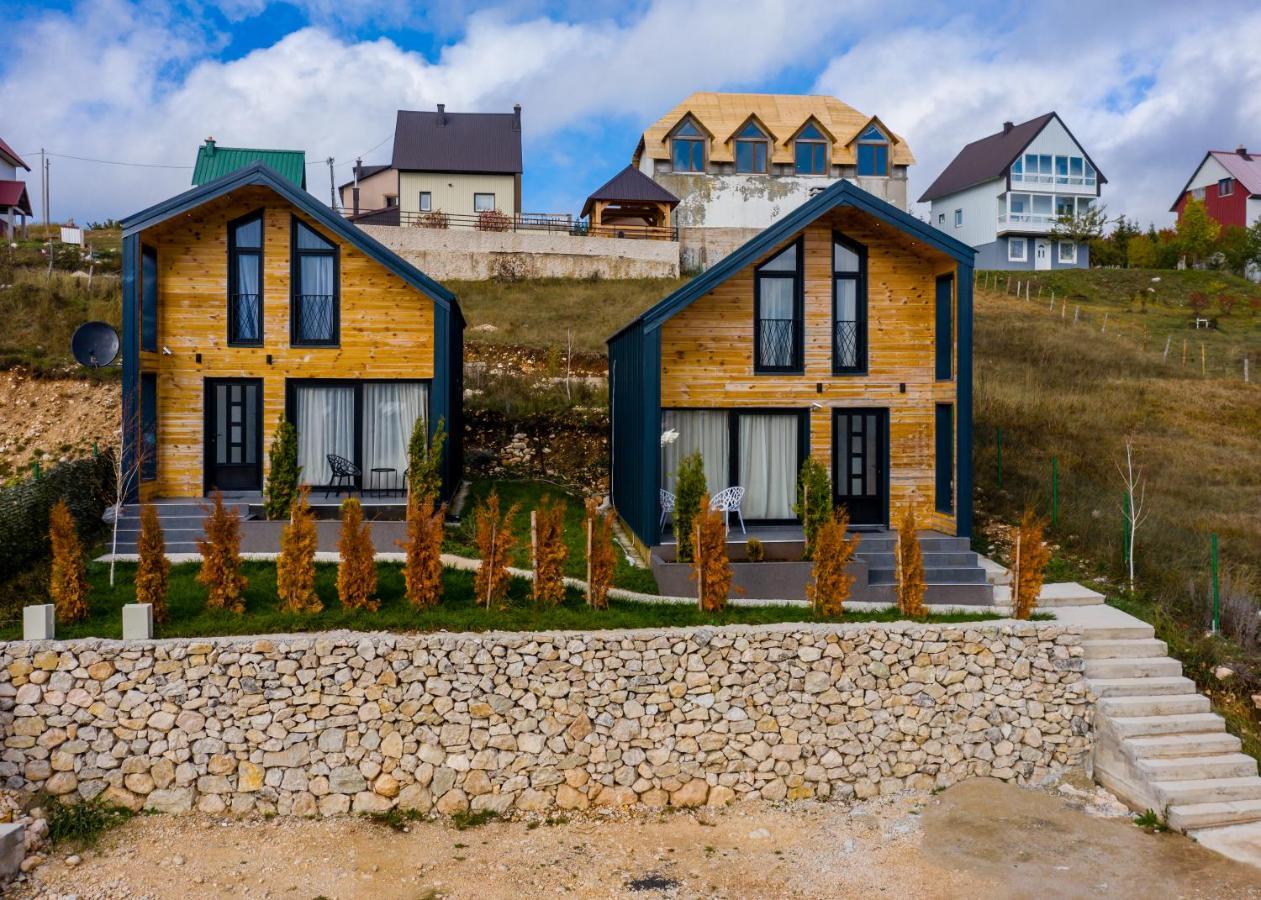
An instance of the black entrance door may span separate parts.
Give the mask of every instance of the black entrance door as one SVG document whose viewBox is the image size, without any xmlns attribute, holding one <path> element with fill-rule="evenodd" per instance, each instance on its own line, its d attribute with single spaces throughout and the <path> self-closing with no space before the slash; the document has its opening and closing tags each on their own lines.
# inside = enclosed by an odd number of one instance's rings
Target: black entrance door
<svg viewBox="0 0 1261 900">
<path fill-rule="evenodd" d="M 833 481 L 836 503 L 847 506 L 852 526 L 887 526 L 888 413 L 886 409 L 864 408 L 860 409 L 838 409 L 834 411 L 833 431 Z"/>
<path fill-rule="evenodd" d="M 261 443 L 262 381 L 257 379 L 207 379 L 205 402 L 205 488 L 208 493 L 216 488 L 222 491 L 261 491 Z"/>
</svg>

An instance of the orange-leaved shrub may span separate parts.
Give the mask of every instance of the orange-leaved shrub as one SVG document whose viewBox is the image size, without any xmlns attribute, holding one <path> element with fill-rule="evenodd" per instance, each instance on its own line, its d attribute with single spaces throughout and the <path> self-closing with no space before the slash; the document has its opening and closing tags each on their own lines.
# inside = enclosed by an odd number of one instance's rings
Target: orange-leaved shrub
<svg viewBox="0 0 1261 900">
<path fill-rule="evenodd" d="M 608 595 L 612 582 L 615 564 L 613 541 L 613 510 L 600 511 L 598 499 L 590 498 L 585 503 L 586 516 L 588 605 L 596 609 L 606 609 L 608 605 Z"/>
<path fill-rule="evenodd" d="M 280 552 L 276 561 L 277 594 L 281 602 L 281 611 L 292 613 L 318 613 L 324 608 L 315 588 L 315 555 L 317 547 L 317 533 L 314 515 L 308 501 L 308 489 L 302 485 L 291 503 L 289 523 L 282 530 Z"/>
<path fill-rule="evenodd" d="M 703 498 L 693 523 L 694 533 L 692 578 L 697 581 L 699 609 L 707 612 L 722 611 L 726 606 L 732 579 L 732 572 L 726 548 L 727 529 L 723 512 L 709 509 L 709 497 L 707 493 Z"/>
<path fill-rule="evenodd" d="M 502 605 L 506 599 L 511 578 L 507 566 L 516 542 L 512 529 L 512 522 L 519 510 L 519 505 L 515 504 L 502 514 L 497 492 L 493 491 L 475 512 L 475 530 L 480 562 L 475 579 L 475 603 L 489 608 Z"/>
<path fill-rule="evenodd" d="M 168 620 L 166 597 L 170 564 L 165 555 L 164 537 L 156 507 L 146 502 L 141 508 L 140 529 L 138 544 L 138 565 L 135 581 L 136 603 L 151 605 L 154 622 L 160 624 Z"/>
<path fill-rule="evenodd" d="M 817 614 L 827 617 L 834 617 L 842 615 L 855 578 L 846 570 L 860 542 L 858 534 L 847 536 L 849 521 L 848 510 L 843 506 L 835 509 L 831 515 L 816 526 L 814 536 L 812 580 L 807 587 L 807 596 Z"/>
<path fill-rule="evenodd" d="M 1036 516 L 1032 509 L 1026 509 L 1017 530 L 1015 546 L 1013 548 L 1012 597 L 1012 615 L 1018 619 L 1028 619 L 1034 611 L 1043 585 L 1045 569 L 1050 560 L 1051 550 L 1043 541 L 1044 520 Z"/>
<path fill-rule="evenodd" d="M 224 506 L 222 494 L 218 489 L 212 494 L 212 504 L 203 523 L 204 538 L 197 540 L 203 563 L 196 579 L 208 589 L 207 604 L 210 608 L 228 610 L 239 614 L 245 611 L 244 593 L 249 581 L 240 571 L 240 514 L 234 506 L 230 511 Z"/>
<path fill-rule="evenodd" d="M 406 596 L 410 604 L 417 609 L 438 605 L 442 595 L 442 568 L 441 556 L 446 510 L 445 503 L 436 507 L 432 497 L 411 493 L 408 498 L 406 539 L 397 543 L 405 552 L 404 575 Z"/>
<path fill-rule="evenodd" d="M 899 525 L 896 551 L 897 581 L 896 588 L 898 609 L 901 615 L 911 618 L 924 618 L 929 613 L 925 603 L 926 585 L 922 554 L 913 502 L 908 502 L 903 512 Z"/>
<path fill-rule="evenodd" d="M 50 595 L 53 602 L 57 621 L 63 623 L 73 623 L 85 619 L 88 614 L 87 596 L 89 588 L 87 580 L 82 546 L 73 517 L 64 499 L 59 499 L 49 512 L 49 533 L 52 555 L 50 577 Z"/>
<path fill-rule="evenodd" d="M 555 500 L 545 495 L 533 515 L 533 546 L 534 570 L 533 597 L 536 602 L 548 605 L 555 605 L 562 602 L 565 594 L 564 571 L 567 558 L 567 548 L 564 541 L 564 520 L 567 506 L 563 500 Z"/>
<path fill-rule="evenodd" d="M 377 574 L 371 525 L 364 520 L 361 502 L 356 497 L 349 497 L 341 503 L 341 529 L 339 539 L 339 553 L 340 559 L 337 576 L 337 587 L 340 603 L 345 609 L 375 611 L 380 607 L 375 595 L 377 588 Z"/>
</svg>

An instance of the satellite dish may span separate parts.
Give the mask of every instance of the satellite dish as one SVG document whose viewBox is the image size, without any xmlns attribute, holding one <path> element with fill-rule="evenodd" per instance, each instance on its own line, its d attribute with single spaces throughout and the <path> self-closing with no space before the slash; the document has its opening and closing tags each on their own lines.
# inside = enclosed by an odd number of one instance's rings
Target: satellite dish
<svg viewBox="0 0 1261 900">
<path fill-rule="evenodd" d="M 82 324 L 75 331 L 71 340 L 71 350 L 74 357 L 81 365 L 93 368 L 97 368 L 110 365 L 118 355 L 120 343 L 118 333 L 107 323 L 94 321 Z"/>
</svg>

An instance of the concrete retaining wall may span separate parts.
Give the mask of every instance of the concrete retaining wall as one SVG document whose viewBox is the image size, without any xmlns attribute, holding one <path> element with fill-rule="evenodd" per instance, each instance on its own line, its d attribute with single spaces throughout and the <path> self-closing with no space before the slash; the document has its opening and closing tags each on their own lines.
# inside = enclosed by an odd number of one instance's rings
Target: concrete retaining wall
<svg viewBox="0 0 1261 900">
<path fill-rule="evenodd" d="M 1047 623 L 987 623 L 963 626 L 899 624 L 784 625 L 578 633 L 395 636 L 357 633 L 145 642 L 10 643 L 0 648 L 0 775 L 7 786 L 175 812 L 317 814 L 381 811 L 397 806 L 420 810 L 585 808 L 589 805 L 717 805 L 741 798 L 864 797 L 908 787 L 930 788 L 975 775 L 1027 782 L 1082 763 L 1091 748 L 1091 707 L 1083 677 L 1080 633 Z"/>
<path fill-rule="evenodd" d="M 464 229 L 433 229 L 400 226 L 360 225 L 361 229 L 437 280 L 465 280 L 541 278 L 675 278 L 679 272 L 679 243 L 671 241 L 586 237 L 545 231 L 487 232 Z"/>
</svg>

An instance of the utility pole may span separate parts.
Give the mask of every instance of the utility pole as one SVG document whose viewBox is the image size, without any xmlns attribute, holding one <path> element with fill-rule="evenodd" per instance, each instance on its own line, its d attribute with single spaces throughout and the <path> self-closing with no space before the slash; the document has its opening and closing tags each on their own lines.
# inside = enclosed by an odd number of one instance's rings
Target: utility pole
<svg viewBox="0 0 1261 900">
<path fill-rule="evenodd" d="M 41 204 L 45 229 L 47 229 L 50 223 L 49 208 L 49 189 L 48 185 L 49 173 L 49 160 L 47 159 L 45 149 L 41 147 L 40 151 L 41 183 Z"/>
<path fill-rule="evenodd" d="M 330 186 L 330 206 L 335 212 L 338 208 L 335 186 L 334 169 L 334 157 L 327 157 L 327 163 L 329 168 Z"/>
</svg>

